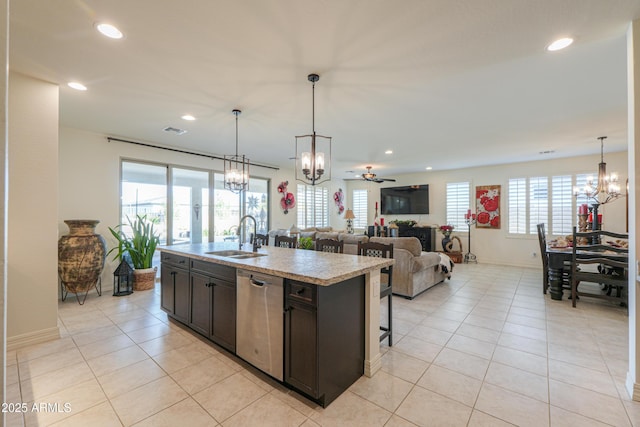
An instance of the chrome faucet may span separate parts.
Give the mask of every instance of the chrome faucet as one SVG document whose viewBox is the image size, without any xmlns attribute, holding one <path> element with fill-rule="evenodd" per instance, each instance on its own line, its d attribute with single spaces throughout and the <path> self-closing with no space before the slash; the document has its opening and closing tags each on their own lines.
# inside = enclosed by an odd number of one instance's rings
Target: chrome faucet
<svg viewBox="0 0 640 427">
<path fill-rule="evenodd" d="M 244 215 L 240 220 L 237 231 L 237 235 L 239 236 L 239 250 L 242 250 L 243 241 L 241 235 L 242 225 L 245 219 L 250 218 L 253 222 L 253 244 L 252 251 L 256 253 L 260 245 L 257 238 L 257 224 L 256 220 L 253 216 L 249 215 Z"/>
</svg>

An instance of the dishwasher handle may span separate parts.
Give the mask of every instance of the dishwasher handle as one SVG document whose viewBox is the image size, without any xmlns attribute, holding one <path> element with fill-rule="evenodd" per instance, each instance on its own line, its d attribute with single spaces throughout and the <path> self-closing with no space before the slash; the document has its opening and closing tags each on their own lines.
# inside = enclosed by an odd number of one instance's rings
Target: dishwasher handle
<svg viewBox="0 0 640 427">
<path fill-rule="evenodd" d="M 253 278 L 253 276 L 251 276 L 250 279 L 250 284 L 256 287 L 262 288 L 264 285 L 268 283 L 265 281 L 260 281 Z"/>
</svg>

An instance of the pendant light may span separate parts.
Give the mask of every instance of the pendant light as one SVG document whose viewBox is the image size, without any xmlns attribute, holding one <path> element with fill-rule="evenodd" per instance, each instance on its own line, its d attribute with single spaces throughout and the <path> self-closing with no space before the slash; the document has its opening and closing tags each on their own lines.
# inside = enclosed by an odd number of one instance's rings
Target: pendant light
<svg viewBox="0 0 640 427">
<path fill-rule="evenodd" d="M 602 205 L 617 199 L 621 196 L 619 181 L 618 177 L 615 173 L 610 175 L 607 174 L 603 153 L 603 142 L 607 137 L 603 136 L 598 138 L 601 145 L 601 160 L 598 166 L 598 176 L 596 184 L 590 176 L 587 180 L 587 185 L 583 188 L 575 188 L 573 193 L 577 196 L 584 196 L 588 199 L 592 199 L 592 204 L 597 204 Z"/>
<path fill-rule="evenodd" d="M 249 177 L 249 159 L 244 156 L 238 154 L 238 117 L 241 113 L 241 110 L 235 109 L 231 112 L 235 115 L 236 127 L 235 155 L 224 155 L 224 187 L 229 190 L 235 193 L 239 193 L 248 189 Z"/>
<path fill-rule="evenodd" d="M 309 74 L 308 79 L 312 84 L 312 134 L 300 136 L 296 136 L 296 163 L 295 172 L 297 180 L 307 184 L 314 185 L 331 180 L 331 137 L 317 135 L 315 131 L 315 83 L 319 81 L 319 74 Z"/>
</svg>

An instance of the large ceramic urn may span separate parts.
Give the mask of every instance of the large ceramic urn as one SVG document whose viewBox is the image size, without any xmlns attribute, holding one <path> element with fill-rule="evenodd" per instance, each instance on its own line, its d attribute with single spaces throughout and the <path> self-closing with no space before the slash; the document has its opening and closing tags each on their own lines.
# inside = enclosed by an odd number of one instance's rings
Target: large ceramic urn
<svg viewBox="0 0 640 427">
<path fill-rule="evenodd" d="M 86 293 L 91 287 L 96 286 L 104 267 L 106 255 L 106 244 L 104 238 L 100 235 L 95 233 L 95 228 L 99 220 L 64 220 L 69 228 L 69 234 L 61 237 L 58 242 L 58 271 L 61 282 L 67 291 L 77 294 L 82 292 Z"/>
</svg>

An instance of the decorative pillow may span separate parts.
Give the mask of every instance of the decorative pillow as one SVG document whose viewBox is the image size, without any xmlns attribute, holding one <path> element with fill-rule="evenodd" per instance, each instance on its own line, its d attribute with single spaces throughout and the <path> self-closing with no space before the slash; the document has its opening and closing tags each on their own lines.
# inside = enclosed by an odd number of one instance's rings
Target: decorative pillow
<svg viewBox="0 0 640 427">
<path fill-rule="evenodd" d="M 316 240 L 323 239 L 329 239 L 338 240 L 338 233 L 336 232 L 317 232 L 316 235 Z"/>
<path fill-rule="evenodd" d="M 333 231 L 333 228 L 331 227 L 316 227 L 316 230 L 319 232 L 329 232 Z"/>
</svg>

